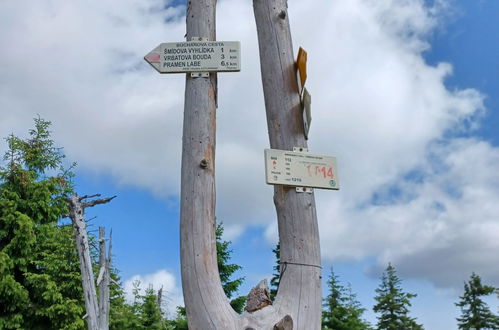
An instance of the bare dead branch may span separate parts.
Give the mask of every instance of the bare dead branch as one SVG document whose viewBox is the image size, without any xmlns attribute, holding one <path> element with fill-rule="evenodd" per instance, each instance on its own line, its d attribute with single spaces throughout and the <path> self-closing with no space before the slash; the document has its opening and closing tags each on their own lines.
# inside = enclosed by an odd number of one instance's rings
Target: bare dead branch
<svg viewBox="0 0 499 330">
<path fill-rule="evenodd" d="M 102 195 L 100 194 L 94 194 L 92 195 L 88 195 L 80 196 L 78 199 L 80 202 L 84 200 L 85 199 L 97 197 L 99 197 Z"/>
<path fill-rule="evenodd" d="M 270 297 L 270 292 L 268 287 L 267 280 L 263 280 L 258 283 L 258 285 L 252 288 L 248 296 L 247 303 L 245 309 L 247 312 L 251 313 L 264 308 L 272 304 Z"/>
<path fill-rule="evenodd" d="M 106 198 L 94 200 L 88 202 L 84 202 L 82 203 L 81 204 L 83 208 L 92 207 L 96 205 L 103 204 L 110 202 L 112 200 L 118 196 L 114 196 L 112 197 Z"/>
</svg>

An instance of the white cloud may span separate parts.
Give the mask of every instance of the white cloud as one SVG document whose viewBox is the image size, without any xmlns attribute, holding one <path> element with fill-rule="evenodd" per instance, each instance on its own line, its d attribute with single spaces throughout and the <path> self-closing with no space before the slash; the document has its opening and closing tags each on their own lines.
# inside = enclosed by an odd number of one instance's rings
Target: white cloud
<svg viewBox="0 0 499 330">
<path fill-rule="evenodd" d="M 496 180 L 497 148 L 477 139 L 455 139 L 448 136 L 476 129 L 483 114 L 482 95 L 476 90 L 448 90 L 443 83 L 452 72 L 452 65 L 446 62 L 430 67 L 421 55 L 429 46 L 427 38 L 440 25 L 445 1 L 438 1 L 435 7 L 428 8 L 423 0 L 389 1 L 356 0 L 346 1 L 313 0 L 290 4 L 290 19 L 295 47 L 302 46 L 308 51 L 308 88 L 312 95 L 312 121 L 309 145 L 310 151 L 338 156 L 342 191 L 316 193 L 324 257 L 331 259 L 359 259 L 376 256 L 381 264 L 389 260 L 398 263 L 403 275 L 429 279 L 442 287 L 455 282 L 451 275 L 474 271 L 490 274 L 499 270 L 485 258 L 498 249 L 492 238 L 497 234 L 493 219 L 498 216 Z M 184 7 L 168 7 L 168 1 L 92 1 L 84 3 L 55 0 L 34 2 L 27 7 L 18 2 L 6 1 L 0 3 L 0 41 L 4 46 L 0 55 L 0 135 L 25 131 L 35 114 L 52 121 L 55 138 L 64 147 L 69 159 L 77 161 L 82 169 L 113 175 L 119 183 L 145 188 L 162 195 L 178 195 L 179 187 L 184 81 L 184 75 L 159 75 L 143 61 L 142 57 L 161 42 L 183 40 L 185 30 Z M 240 40 L 242 45 L 242 72 L 219 74 L 219 102 L 217 130 L 217 218 L 225 223 L 228 239 L 233 239 L 248 225 L 264 225 L 270 238 L 275 230 L 275 213 L 272 200 L 272 188 L 264 184 L 263 151 L 268 145 L 255 25 L 251 3 L 243 0 L 218 2 L 218 40 Z"/>
<path fill-rule="evenodd" d="M 162 307 L 169 317 L 176 315 L 176 306 L 183 306 L 182 290 L 177 285 L 175 276 L 166 270 L 162 269 L 151 274 L 139 275 L 133 276 L 124 282 L 124 287 L 126 298 L 129 303 L 133 303 L 134 299 L 134 293 L 135 285 L 138 283 L 139 295 L 143 295 L 148 287 L 152 287 L 157 294 L 158 290 L 163 289 L 163 303 Z"/>
</svg>

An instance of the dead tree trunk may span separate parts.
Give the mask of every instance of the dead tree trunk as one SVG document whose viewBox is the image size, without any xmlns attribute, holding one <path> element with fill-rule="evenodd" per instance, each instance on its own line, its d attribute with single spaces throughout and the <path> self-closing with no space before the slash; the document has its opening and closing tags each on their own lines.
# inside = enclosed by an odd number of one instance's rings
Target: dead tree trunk
<svg viewBox="0 0 499 330">
<path fill-rule="evenodd" d="M 97 284 L 99 293 L 99 330 L 109 330 L 109 321 L 110 299 L 110 275 L 111 253 L 112 244 L 110 235 L 109 248 L 106 257 L 105 228 L 103 227 L 99 227 L 99 275 L 97 280 Z"/>
<path fill-rule="evenodd" d="M 227 329 L 236 329 L 236 314 L 230 306 L 221 285 L 217 265 L 215 238 L 215 154 L 216 102 L 216 73 L 210 73 L 209 78 L 194 78 L 187 74 L 185 95 L 181 179 L 181 264 L 183 293 L 190 330 Z M 186 21 L 187 25 L 187 40 L 197 37 L 215 40 L 215 10 L 216 0 L 192 0 L 188 2 Z"/>
<path fill-rule="evenodd" d="M 69 215 L 72 221 L 79 259 L 82 278 L 82 283 L 85 301 L 87 326 L 89 330 L 100 330 L 99 325 L 99 304 L 98 304 L 94 277 L 90 255 L 90 249 L 88 239 L 88 234 L 86 228 L 86 223 L 84 219 L 84 212 L 85 208 L 106 203 L 112 200 L 115 197 L 94 200 L 86 202 L 83 200 L 93 197 L 97 197 L 101 195 L 84 196 L 80 197 L 75 194 L 66 200 L 68 203 L 70 212 Z"/>
<path fill-rule="evenodd" d="M 281 275 L 278 293 L 275 300 L 275 309 L 285 309 L 291 317 L 296 329 L 320 329 L 321 321 L 321 286 L 320 247 L 314 194 L 297 193 L 295 189 L 276 185 L 274 189 L 274 201 L 277 213 L 280 243 Z M 295 147 L 308 147 L 306 143 L 297 82 L 292 43 L 287 10 L 287 0 L 254 0 L 253 2 L 259 43 L 260 61 L 270 144 L 272 149 L 291 150 Z"/>
</svg>

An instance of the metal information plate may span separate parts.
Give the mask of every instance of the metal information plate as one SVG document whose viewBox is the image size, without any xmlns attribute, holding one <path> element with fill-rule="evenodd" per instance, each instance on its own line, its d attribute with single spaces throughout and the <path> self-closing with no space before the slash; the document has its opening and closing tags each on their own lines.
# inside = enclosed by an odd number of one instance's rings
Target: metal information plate
<svg viewBox="0 0 499 330">
<path fill-rule="evenodd" d="M 211 72 L 240 71 L 240 41 L 190 41 L 188 42 L 162 43 L 143 58 L 154 67 L 159 73 L 176 73 L 199 72 Z"/>
<path fill-rule="evenodd" d="M 303 111 L 302 115 L 304 124 L 304 134 L 306 139 L 308 139 L 309 132 L 312 119 L 311 114 L 311 96 L 307 89 L 305 88 L 304 88 L 302 96 L 302 111 Z"/>
<path fill-rule="evenodd" d="M 298 187 L 306 187 L 339 190 L 339 185 L 337 173 L 336 158 L 334 157 L 313 154 L 306 152 L 299 152 L 271 149 L 265 149 L 266 183 Z"/>
</svg>

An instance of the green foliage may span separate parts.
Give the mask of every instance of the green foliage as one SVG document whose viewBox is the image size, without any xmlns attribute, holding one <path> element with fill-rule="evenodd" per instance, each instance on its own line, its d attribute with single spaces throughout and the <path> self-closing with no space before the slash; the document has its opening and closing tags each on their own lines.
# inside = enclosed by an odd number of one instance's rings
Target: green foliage
<svg viewBox="0 0 499 330">
<path fill-rule="evenodd" d="M 126 302 L 125 294 L 121 284 L 119 275 L 117 270 L 113 269 L 111 272 L 110 297 L 110 309 L 109 326 L 110 330 L 116 330 L 139 329 L 141 325 L 138 310 L 138 300 L 139 298 L 138 291 L 135 292 L 135 302 L 132 306 Z"/>
<path fill-rule="evenodd" d="M 374 312 L 379 313 L 377 327 L 377 329 L 383 329 L 398 330 L 400 329 L 415 330 L 423 329 L 423 327 L 416 323 L 415 319 L 408 316 L 409 312 L 409 308 L 411 305 L 410 300 L 418 295 L 410 293 L 405 293 L 400 286 L 401 281 L 397 276 L 394 268 L 390 263 L 381 278 L 381 284 L 376 290 L 377 295 L 374 299 L 378 302 L 373 308 Z"/>
<path fill-rule="evenodd" d="M 372 329 L 369 323 L 361 318 L 365 310 L 356 299 L 356 295 L 352 291 L 350 286 L 346 287 L 341 284 L 331 268 L 331 273 L 327 283 L 329 293 L 324 300 L 324 307 L 322 319 L 322 329 L 347 330 L 361 330 Z"/>
<path fill-rule="evenodd" d="M 164 330 L 173 328 L 163 316 L 157 294 L 151 286 L 146 289 L 144 295 L 141 294 L 140 281 L 133 282 L 133 290 L 134 300 L 132 304 L 128 304 L 124 297 L 124 293 L 121 286 L 117 285 L 115 291 L 111 295 L 110 329 L 123 330 Z"/>
<path fill-rule="evenodd" d="M 29 131 L 29 138 L 23 140 L 11 134 L 7 139 L 8 148 L 4 157 L 4 166 L 0 168 L 0 329 L 84 329 L 84 323 L 82 319 L 84 308 L 78 259 L 74 247 L 74 242 L 70 226 L 57 226 L 58 221 L 67 211 L 64 197 L 72 192 L 72 171 L 64 169 L 62 163 L 64 156 L 59 148 L 54 147 L 54 142 L 50 139 L 49 122 L 35 117 L 35 128 Z"/>
<path fill-rule="evenodd" d="M 488 306 L 480 297 L 493 294 L 496 290 L 494 287 L 482 284 L 480 276 L 472 273 L 470 280 L 464 284 L 464 293 L 459 302 L 454 305 L 458 306 L 461 310 L 461 317 L 457 318 L 459 329 L 474 329 L 478 330 L 487 329 L 499 329 L 499 317 L 493 314 L 490 310 Z"/>
<path fill-rule="evenodd" d="M 141 312 L 141 322 L 144 329 L 148 329 L 155 330 L 165 329 L 165 322 L 163 318 L 158 299 L 157 295 L 151 286 L 145 290 L 145 294 L 142 298 L 143 302 L 140 310 Z"/>
<path fill-rule="evenodd" d="M 231 280 L 233 274 L 242 268 L 241 266 L 234 264 L 229 264 L 231 256 L 232 250 L 229 249 L 230 241 L 222 241 L 223 229 L 223 223 L 218 223 L 215 232 L 216 236 L 217 262 L 222 286 L 227 297 L 231 299 L 238 290 L 245 278 L 239 278 Z M 231 300 L 231 305 L 237 313 L 242 313 L 246 301 L 246 297 L 242 296 Z"/>
<path fill-rule="evenodd" d="M 275 249 L 271 250 L 274 254 L 276 259 L 276 263 L 273 268 L 274 273 L 270 281 L 270 296 L 273 301 L 274 299 L 277 294 L 279 286 L 280 276 L 281 276 L 280 271 L 280 243 L 279 241 L 276 245 Z"/>
<path fill-rule="evenodd" d="M 188 330 L 188 326 L 186 316 L 186 312 L 185 307 L 177 306 L 177 316 L 175 320 L 167 321 L 167 323 L 171 329 L 178 330 Z"/>
</svg>

